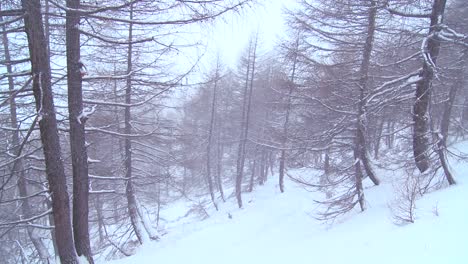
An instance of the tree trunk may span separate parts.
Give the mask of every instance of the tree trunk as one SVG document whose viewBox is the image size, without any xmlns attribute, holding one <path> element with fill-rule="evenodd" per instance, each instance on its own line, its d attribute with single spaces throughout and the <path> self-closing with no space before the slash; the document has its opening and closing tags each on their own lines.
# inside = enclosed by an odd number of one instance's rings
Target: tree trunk
<svg viewBox="0 0 468 264">
<path fill-rule="evenodd" d="M 242 208 L 242 199 L 241 195 L 242 189 L 242 183 L 244 171 L 245 149 L 246 140 L 244 137 L 244 133 L 246 125 L 245 121 L 246 111 L 247 100 L 248 84 L 248 80 L 250 72 L 250 52 L 251 44 L 250 42 L 247 68 L 245 84 L 244 88 L 243 105 L 242 112 L 240 133 L 238 151 L 237 157 L 236 178 L 235 192 L 239 208 Z"/>
<path fill-rule="evenodd" d="M 375 132 L 374 153 L 374 158 L 377 159 L 379 158 L 379 154 L 381 143 L 381 139 L 383 131 L 384 124 L 384 120 L 381 120 L 376 129 L 378 130 Z"/>
<path fill-rule="evenodd" d="M 265 155 L 265 148 L 262 148 L 261 154 L 260 157 L 260 161 L 259 170 L 260 174 L 259 179 L 259 185 L 263 185 L 265 182 L 265 168 L 266 164 Z"/>
<path fill-rule="evenodd" d="M 247 66 L 246 79 L 244 88 L 243 109 L 242 118 L 241 133 L 239 141 L 237 164 L 236 185 L 236 196 L 239 208 L 242 208 L 242 199 L 241 195 L 242 189 L 242 182 L 244 175 L 244 167 L 245 159 L 246 145 L 248 134 L 250 114 L 251 102 L 253 87 L 253 79 L 255 72 L 255 68 L 256 52 L 258 35 L 253 44 L 251 39 L 249 44 Z M 251 56 L 252 51 L 253 55 Z M 249 67 L 252 66 L 252 69 Z"/>
<path fill-rule="evenodd" d="M 160 181 L 158 181 L 157 184 L 157 193 L 156 191 L 157 199 L 157 203 L 156 224 L 157 228 L 159 225 L 160 217 L 161 203 L 162 205 L 161 198 L 161 188 Z M 184 169 L 185 171 L 185 168 Z"/>
<path fill-rule="evenodd" d="M 291 76 L 288 85 L 288 93 L 287 97 L 285 117 L 283 125 L 281 151 L 279 169 L 279 187 L 282 194 L 284 191 L 284 176 L 286 168 L 286 145 L 288 138 L 288 132 L 290 115 L 291 107 L 291 97 L 295 84 L 295 78 L 297 61 L 298 57 L 299 47 L 299 35 L 296 39 L 294 50 L 293 65 Z"/>
<path fill-rule="evenodd" d="M 86 118 L 83 114 L 82 79 L 81 70 L 83 66 L 80 60 L 80 35 L 79 28 L 80 16 L 76 13 L 68 10 L 66 13 L 66 41 L 67 63 L 68 99 L 68 104 L 70 131 L 70 145 L 73 176 L 73 228 L 75 245 L 78 256 L 85 256 L 90 264 L 94 263 L 91 251 L 88 222 L 89 210 L 89 188 L 88 165 L 88 158 L 85 139 L 85 126 Z M 66 0 L 67 7 L 71 9 L 78 9 L 80 6 L 80 0 Z"/>
<path fill-rule="evenodd" d="M 144 227 L 139 216 L 138 205 L 133 184 L 132 175 L 132 140 L 126 136 L 124 144 L 125 157 L 124 160 L 126 184 L 126 194 L 128 211 L 133 229 L 140 244 L 148 241 L 148 237 L 144 230 Z M 129 23 L 128 39 L 127 64 L 127 73 L 125 93 L 125 103 L 127 106 L 125 107 L 124 126 L 124 133 L 127 135 L 131 135 L 132 131 L 131 118 L 132 88 L 132 77 L 131 75 L 132 69 L 133 35 L 133 23 Z M 133 3 L 130 6 L 130 20 L 133 20 Z"/>
<path fill-rule="evenodd" d="M 39 125 L 45 161 L 47 178 L 49 185 L 50 194 L 51 194 L 57 245 L 60 259 L 62 264 L 70 264 L 78 263 L 73 237 L 71 221 L 69 200 L 58 132 L 51 82 L 51 76 L 50 59 L 47 49 L 41 13 L 41 5 L 39 0 L 22 0 L 22 6 L 25 11 L 25 27 L 28 39 L 28 43 L 33 77 L 33 91 L 35 99 L 37 113 L 39 117 Z"/>
<path fill-rule="evenodd" d="M 211 107 L 211 113 L 209 129 L 206 157 L 206 176 L 211 199 L 214 206 L 216 210 L 218 210 L 218 206 L 215 199 L 214 190 L 213 180 L 211 174 L 211 151 L 213 143 L 213 134 L 216 117 L 217 95 L 217 90 L 219 75 L 219 58 L 218 60 L 215 73 L 213 89 L 213 93 Z"/>
<path fill-rule="evenodd" d="M 359 160 L 355 160 L 355 166 L 354 164 L 355 170 L 355 187 L 357 196 L 361 211 L 363 211 L 366 209 L 365 205 L 365 201 L 363 188 L 362 179 L 362 172 L 361 168 L 359 164 L 360 164 Z M 356 152 L 356 149 L 354 154 L 355 158 L 359 156 L 359 153 Z"/>
<path fill-rule="evenodd" d="M 417 82 L 416 87 L 415 101 L 413 107 L 413 120 L 414 124 L 413 129 L 413 152 L 416 165 L 422 174 L 424 172 L 429 168 L 430 163 L 429 158 L 429 151 L 428 108 L 432 91 L 431 87 L 437 59 L 440 49 L 440 41 L 437 36 L 440 31 L 439 23 L 441 23 L 444 13 L 446 2 L 446 0 L 434 0 L 432 8 L 432 12 L 430 18 L 430 25 L 429 32 L 425 40 L 427 44 L 422 48 L 424 49 L 423 54 L 424 60 L 419 82 Z"/>
<path fill-rule="evenodd" d="M 10 118 L 11 128 L 17 128 L 12 133 L 12 139 L 11 143 L 14 147 L 13 151 L 13 155 L 18 156 L 20 155 L 19 149 L 20 139 L 18 128 L 19 128 L 17 117 L 17 107 L 15 98 L 11 97 L 9 101 Z M 48 263 L 50 256 L 48 251 L 41 239 L 35 234 L 35 230 L 31 227 L 27 227 L 27 232 L 39 256 L 40 261 L 43 263 Z M 28 194 L 26 178 L 24 174 L 24 167 L 23 160 L 19 159 L 14 165 L 12 169 L 12 173 L 18 173 L 18 179 L 17 184 L 19 196 L 21 197 L 28 197 Z M 9 40 L 6 31 L 6 27 L 2 27 L 3 31 L 2 35 L 2 39 L 4 51 L 4 57 L 6 62 L 12 61 L 11 60 L 9 45 Z M 26 198 L 21 202 L 21 207 L 22 213 L 25 218 L 31 217 L 31 207 L 28 199 Z M 14 92 L 14 81 L 12 76 L 8 76 L 7 80 L 8 82 L 8 87 L 10 92 Z M 7 74 L 13 73 L 12 66 L 10 63 L 6 63 Z M 0 23 L 4 21 L 0 15 Z M 0 11 L 2 9 L 0 3 Z"/>
<path fill-rule="evenodd" d="M 103 245 L 105 240 L 105 225 L 103 211 L 103 206 L 99 195 L 96 195 L 96 197 L 94 203 L 96 211 L 96 215 L 97 219 L 98 227 L 99 241 L 101 245 Z"/>
<path fill-rule="evenodd" d="M 217 143 L 216 154 L 217 163 L 216 178 L 217 184 L 220 195 L 223 202 L 225 202 L 224 192 L 222 178 L 222 170 L 223 152 L 224 154 L 223 146 L 221 143 L 221 139 L 220 132 L 221 134 L 221 129 L 217 129 L 217 140 L 216 145 Z M 219 124 L 219 120 L 218 118 L 218 122 Z"/>
<path fill-rule="evenodd" d="M 375 175 L 371 167 L 367 152 L 366 129 L 367 124 L 366 120 L 367 118 L 366 99 L 365 99 L 368 87 L 368 78 L 371 54 L 373 48 L 373 44 L 375 31 L 375 23 L 377 10 L 376 1 L 374 0 L 370 0 L 371 5 L 368 12 L 368 23 L 367 34 L 364 49 L 363 57 L 360 68 L 360 78 L 359 82 L 360 96 L 358 104 L 358 112 L 356 128 L 356 152 L 357 157 L 356 157 L 363 166 L 367 176 L 368 176 L 375 185 L 379 185 L 379 180 Z"/>
<path fill-rule="evenodd" d="M 448 166 L 446 157 L 447 145 L 447 141 L 449 134 L 450 119 L 451 117 L 452 109 L 456 99 L 456 95 L 459 89 L 463 87 L 464 83 L 464 78 L 465 62 L 468 56 L 468 52 L 464 52 L 462 59 L 462 64 L 456 73 L 456 77 L 461 79 L 455 81 L 449 92 L 448 100 L 444 103 L 444 110 L 440 126 L 440 135 L 438 139 L 437 150 L 438 156 L 444 171 L 445 176 L 449 184 L 450 185 L 457 184 Z"/>
<path fill-rule="evenodd" d="M 256 155 L 258 148 L 257 146 L 256 148 L 252 162 L 251 167 L 251 174 L 249 183 L 249 187 L 248 192 L 252 192 L 253 190 L 254 185 L 254 181 L 255 177 L 257 164 Z"/>
<path fill-rule="evenodd" d="M 389 121 L 388 120 L 386 128 L 386 132 L 387 134 L 385 138 L 386 138 L 386 143 L 388 148 L 391 149 L 393 148 L 394 140 L 395 137 L 394 132 L 395 122 Z"/>
<path fill-rule="evenodd" d="M 325 151 L 324 164 L 324 174 L 327 176 L 331 175 L 330 174 L 330 158 L 329 156 L 330 150 L 328 147 Z"/>
</svg>

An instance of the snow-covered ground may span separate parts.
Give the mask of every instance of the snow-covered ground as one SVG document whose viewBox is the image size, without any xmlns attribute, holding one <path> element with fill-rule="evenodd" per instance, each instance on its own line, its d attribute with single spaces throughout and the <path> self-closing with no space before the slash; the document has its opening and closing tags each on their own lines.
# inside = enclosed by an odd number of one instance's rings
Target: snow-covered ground
<svg viewBox="0 0 468 264">
<path fill-rule="evenodd" d="M 221 202 L 219 213 L 209 208 L 210 217 L 202 221 L 182 216 L 187 212 L 186 205 L 182 202 L 161 212 L 168 222 L 166 227 L 168 232 L 160 241 L 149 243 L 139 248 L 134 256 L 110 262 L 114 264 L 176 263 L 195 264 L 266 263 L 270 264 L 281 263 L 345 263 L 374 264 L 435 263 L 439 264 L 468 263 L 468 164 L 463 162 L 452 162 L 458 184 L 426 195 L 416 202 L 416 219 L 414 224 L 399 226 L 395 225 L 389 205 L 395 197 L 393 180 L 401 176 L 394 172 L 380 172 L 380 177 L 383 182 L 381 186 L 369 187 L 365 190 L 368 209 L 363 213 L 353 212 L 332 225 L 323 223 L 313 218 L 317 207 L 313 200 L 320 198 L 322 194 L 309 192 L 291 181 L 286 182 L 286 192 L 281 194 L 276 183 L 276 179 L 270 178 L 265 186 L 260 186 L 251 194 L 244 194 L 244 209 L 238 209 L 234 198 L 230 198 L 225 204 Z M 468 144 L 464 144 L 463 150 L 468 150 Z"/>
</svg>

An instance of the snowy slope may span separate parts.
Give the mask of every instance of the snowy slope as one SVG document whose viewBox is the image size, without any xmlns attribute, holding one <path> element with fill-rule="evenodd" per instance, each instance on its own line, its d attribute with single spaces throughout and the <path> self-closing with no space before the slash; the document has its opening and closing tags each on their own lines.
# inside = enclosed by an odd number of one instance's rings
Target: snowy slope
<svg viewBox="0 0 468 264">
<path fill-rule="evenodd" d="M 363 213 L 353 212 L 341 221 L 330 226 L 315 220 L 313 216 L 317 205 L 312 201 L 321 197 L 321 194 L 308 192 L 293 182 L 287 181 L 286 193 L 280 194 L 275 179 L 270 178 L 267 184 L 258 188 L 251 194 L 244 194 L 244 209 L 238 209 L 233 198 L 220 205 L 220 212 L 210 211 L 210 219 L 188 222 L 183 218 L 168 228 L 169 232 L 161 241 L 147 244 L 140 248 L 135 256 L 111 262 L 115 264 L 176 263 L 204 264 L 257 263 L 357 263 L 361 264 L 444 263 L 468 263 L 468 167 L 468 163 L 453 164 L 458 185 L 428 194 L 416 202 L 416 220 L 414 224 L 399 226 L 394 225 L 388 204 L 395 197 L 391 180 L 399 176 L 394 172 L 386 172 L 382 186 L 366 188 L 367 211 Z M 175 208 L 171 214 L 184 211 Z"/>
</svg>

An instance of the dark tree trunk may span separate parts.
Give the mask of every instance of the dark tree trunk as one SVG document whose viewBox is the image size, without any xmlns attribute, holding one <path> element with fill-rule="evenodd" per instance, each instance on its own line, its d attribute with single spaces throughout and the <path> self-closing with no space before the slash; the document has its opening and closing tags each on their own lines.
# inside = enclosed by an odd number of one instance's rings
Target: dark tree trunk
<svg viewBox="0 0 468 264">
<path fill-rule="evenodd" d="M 20 137 L 18 129 L 19 127 L 17 115 L 17 106 L 15 97 L 11 97 L 9 101 L 10 119 L 11 127 L 16 129 L 12 134 L 13 155 L 17 157 L 21 155 L 20 150 Z M 24 170 L 23 160 L 19 158 L 12 168 L 12 174 L 16 173 L 18 177 L 17 183 L 18 191 L 20 197 L 28 197 L 27 183 Z M 34 229 L 30 227 L 27 227 L 27 232 L 39 256 L 40 261 L 43 263 L 48 263 L 50 258 L 49 253 L 43 242 L 36 234 Z M 4 51 L 4 57 L 6 62 L 11 61 L 9 45 L 9 40 L 6 31 L 6 27 L 2 27 L 3 31 L 2 35 L 2 39 Z M 28 199 L 24 198 L 21 203 L 21 207 L 22 213 L 25 218 L 31 217 L 31 207 Z M 7 80 L 8 82 L 8 87 L 11 94 L 14 90 L 14 81 L 12 76 L 8 76 Z M 7 74 L 13 73 L 12 64 L 6 63 Z M 0 15 L 0 23 L 4 21 Z M 1 5 L 0 6 L 0 10 L 2 10 Z"/>
<path fill-rule="evenodd" d="M 126 194 L 128 210 L 133 229 L 140 244 L 144 243 L 146 239 L 146 234 L 144 233 L 143 226 L 140 220 L 135 192 L 132 177 L 132 140 L 126 136 L 124 144 L 125 157 L 124 160 L 126 184 Z M 131 22 L 129 25 L 128 37 L 127 66 L 127 75 L 125 93 L 125 103 L 127 106 L 125 107 L 124 126 L 124 133 L 130 136 L 132 132 L 131 117 L 132 89 L 132 79 L 131 75 L 133 63 L 132 64 L 133 43 L 132 45 L 133 37 L 133 25 Z M 130 5 L 130 20 L 133 20 L 133 5 Z"/>
<path fill-rule="evenodd" d="M 430 164 L 429 157 L 429 149 L 428 110 L 432 91 L 431 88 L 433 77 L 437 59 L 440 49 L 440 41 L 437 37 L 437 33 L 442 29 L 438 26 L 439 22 L 438 20 L 443 18 L 446 2 L 446 0 L 434 0 L 432 8 L 432 12 L 430 18 L 430 26 L 427 38 L 427 43 L 424 49 L 424 61 L 421 74 L 420 75 L 421 79 L 416 85 L 415 101 L 413 107 L 413 120 L 414 124 L 413 129 L 413 152 L 416 166 L 420 171 L 422 173 L 428 169 Z"/>
<path fill-rule="evenodd" d="M 67 62 L 68 98 L 69 121 L 70 127 L 70 146 L 72 163 L 73 179 L 73 228 L 75 245 L 78 256 L 85 256 L 90 264 L 94 263 L 92 256 L 90 243 L 88 222 L 89 208 L 89 189 L 88 166 L 88 158 L 85 139 L 85 126 L 86 118 L 83 114 L 82 79 L 81 71 L 82 63 L 80 60 L 80 36 L 79 27 L 80 17 L 77 13 L 70 11 L 66 11 L 66 40 Z M 71 9 L 78 9 L 80 6 L 80 0 L 67 0 L 67 7 Z"/>
<path fill-rule="evenodd" d="M 371 54 L 373 48 L 373 44 L 375 31 L 375 23 L 377 10 L 376 1 L 370 0 L 371 5 L 368 12 L 368 26 L 366 39 L 364 49 L 363 57 L 360 68 L 360 78 L 359 82 L 360 96 L 358 104 L 358 112 L 356 128 L 356 148 L 355 159 L 358 159 L 367 175 L 375 185 L 379 185 L 379 181 L 371 167 L 367 152 L 366 129 L 367 125 L 366 122 L 367 118 L 366 99 L 365 99 L 368 87 L 368 78 Z M 359 164 L 355 165 L 359 167 Z"/>
<path fill-rule="evenodd" d="M 45 161 L 47 178 L 52 199 L 52 205 L 54 217 L 55 233 L 59 255 L 62 264 L 78 263 L 73 237 L 68 194 L 61 151 L 51 84 L 51 76 L 50 59 L 47 49 L 41 12 L 41 5 L 39 0 L 22 0 L 22 6 L 25 11 L 25 25 L 27 36 L 33 76 L 33 89 L 39 120 L 39 125 Z"/>
</svg>

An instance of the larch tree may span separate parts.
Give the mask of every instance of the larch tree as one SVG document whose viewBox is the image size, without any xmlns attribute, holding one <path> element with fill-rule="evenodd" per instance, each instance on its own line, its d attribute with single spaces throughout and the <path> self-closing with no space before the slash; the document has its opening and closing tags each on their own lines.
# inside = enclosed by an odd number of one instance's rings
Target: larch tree
<svg viewBox="0 0 468 264">
<path fill-rule="evenodd" d="M 286 96 L 284 119 L 282 127 L 282 134 L 280 159 L 279 168 L 279 181 L 280 191 L 284 193 L 284 178 L 286 171 L 286 159 L 287 161 L 286 153 L 287 155 L 286 149 L 287 147 L 290 122 L 292 107 L 292 99 L 293 93 L 295 89 L 296 73 L 298 66 L 298 60 L 300 44 L 299 33 L 296 39 L 292 48 L 286 47 L 288 55 L 289 55 L 287 59 L 292 61 L 291 71 L 290 76 L 287 83 L 287 92 Z"/>
<path fill-rule="evenodd" d="M 80 34 L 79 28 L 80 20 L 80 15 L 72 10 L 80 8 L 80 0 L 68 0 L 66 3 L 68 8 L 66 12 L 66 43 L 67 65 L 68 103 L 70 133 L 70 146 L 72 163 L 73 181 L 73 231 L 76 250 L 78 256 L 85 256 L 90 264 L 94 263 L 92 255 L 89 234 L 89 188 L 88 165 L 88 158 L 85 137 L 85 123 L 88 118 L 85 113 L 83 107 L 82 79 L 85 67 L 81 61 Z"/>
<path fill-rule="evenodd" d="M 326 72 L 331 70 L 335 71 L 341 69 L 340 76 L 334 76 L 326 82 L 330 83 L 330 90 L 316 90 L 310 95 L 302 93 L 307 103 L 323 109 L 314 111 L 325 111 L 337 117 L 336 123 L 329 126 L 329 131 L 323 130 L 315 137 L 318 144 L 315 148 L 322 152 L 331 148 L 330 144 L 337 144 L 342 152 L 349 152 L 345 146 L 350 146 L 353 154 L 352 161 L 352 166 L 347 165 L 347 172 L 343 174 L 348 180 L 336 179 L 335 183 L 348 181 L 347 191 L 333 200 L 325 202 L 328 208 L 322 217 L 327 218 L 333 218 L 352 209 L 358 203 L 361 209 L 365 211 L 364 194 L 361 180 L 367 177 L 376 185 L 380 183 L 372 168 L 368 155 L 369 145 L 367 141 L 367 131 L 369 115 L 369 97 L 373 90 L 369 80 L 370 65 L 377 26 L 376 18 L 379 8 L 377 1 L 371 0 L 357 3 L 346 1 L 335 1 L 331 2 L 321 1 L 312 2 L 302 1 L 302 10 L 291 14 L 291 22 L 295 30 L 303 32 L 303 40 L 306 47 L 300 56 L 312 67 Z M 348 96 L 335 96 L 337 86 L 350 92 Z M 350 140 L 349 144 L 343 145 L 341 140 Z M 313 82 L 307 85 L 316 86 Z M 342 104 L 335 104 L 342 100 Z M 331 84 L 335 78 L 335 83 Z"/>
<path fill-rule="evenodd" d="M 4 61 L 6 69 L 9 98 L 7 98 L 9 109 L 11 133 L 11 152 L 16 158 L 11 169 L 11 176 L 16 175 L 17 177 L 16 183 L 19 195 L 18 200 L 21 201 L 21 209 L 23 218 L 28 219 L 34 218 L 31 202 L 31 194 L 33 197 L 35 193 L 31 193 L 26 175 L 24 157 L 22 157 L 22 151 L 26 142 L 21 142 L 20 123 L 21 119 L 18 113 L 17 99 L 15 98 L 18 94 L 15 88 L 13 65 L 17 65 L 23 62 L 19 61 L 15 62 L 10 54 L 9 39 L 7 32 L 7 28 L 5 24 L 2 16 L 0 16 L 0 24 L 3 24 L 2 28 L 2 38 L 4 57 Z M 27 224 L 26 229 L 29 237 L 35 249 L 38 253 L 39 259 L 42 263 L 48 263 L 51 257 L 46 246 L 40 237 L 39 230 Z M 34 128 L 36 123 L 34 122 L 31 128 Z M 3 9 L 0 3 L 0 11 Z M 2 184 L 3 190 L 6 185 Z"/>
<path fill-rule="evenodd" d="M 62 157 L 52 90 L 50 61 L 47 48 L 41 11 L 41 4 L 39 0 L 22 0 L 22 7 L 25 13 L 24 21 L 28 42 L 31 64 L 31 73 L 33 77 L 33 89 L 36 105 L 37 117 L 41 134 L 41 138 L 46 166 L 46 172 L 49 185 L 49 189 L 52 199 L 52 207 L 54 216 L 55 232 L 55 237 L 61 262 L 65 264 L 79 264 L 74 244 L 68 192 L 66 184 L 66 179 Z"/>
<path fill-rule="evenodd" d="M 242 198 L 242 184 L 244 176 L 244 169 L 246 157 L 246 147 L 248 138 L 251 109 L 252 96 L 256 62 L 257 57 L 258 39 L 258 34 L 256 34 L 255 38 L 251 37 L 248 45 L 246 62 L 246 71 L 244 77 L 244 87 L 243 92 L 241 121 L 238 150 L 237 154 L 236 177 L 235 191 L 237 202 L 240 209 L 243 205 Z"/>
<path fill-rule="evenodd" d="M 214 191 L 214 183 L 212 175 L 211 177 L 212 165 L 212 150 L 214 146 L 215 123 L 217 114 L 217 107 L 218 101 L 217 97 L 219 88 L 218 85 L 220 77 L 220 62 L 218 57 L 217 61 L 214 75 L 212 83 L 213 89 L 211 104 L 210 114 L 210 118 L 208 134 L 208 138 L 206 154 L 206 175 L 208 183 L 208 186 L 212 202 L 216 209 L 218 211 L 218 206 L 216 202 Z M 219 190 L 221 194 L 223 193 L 222 188 L 222 182 L 220 178 L 219 172 L 218 170 L 218 175 L 216 179 Z"/>
<path fill-rule="evenodd" d="M 437 58 L 440 51 L 440 42 L 437 36 L 441 30 L 440 25 L 443 21 L 443 17 L 445 9 L 446 1 L 444 0 L 434 0 L 430 17 L 430 24 L 429 31 L 422 44 L 422 53 L 424 60 L 421 74 L 420 75 L 421 78 L 416 87 L 415 100 L 413 110 L 414 131 L 413 140 L 413 149 L 416 165 L 423 174 L 430 166 L 429 155 L 430 137 L 428 112 L 431 95 L 431 87 L 436 69 Z M 448 181 L 452 184 L 455 182 Z"/>
</svg>

